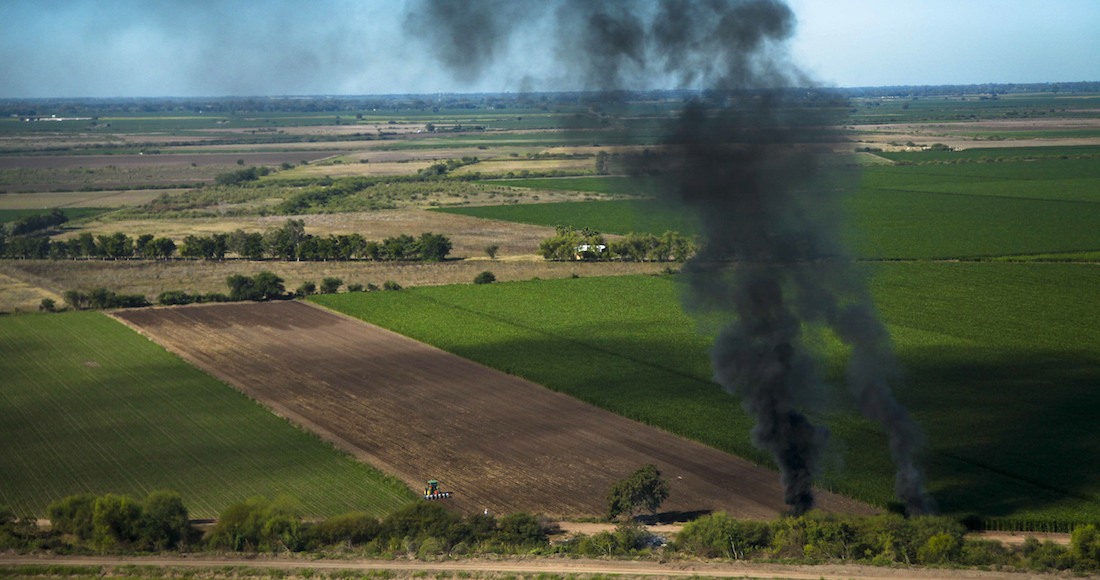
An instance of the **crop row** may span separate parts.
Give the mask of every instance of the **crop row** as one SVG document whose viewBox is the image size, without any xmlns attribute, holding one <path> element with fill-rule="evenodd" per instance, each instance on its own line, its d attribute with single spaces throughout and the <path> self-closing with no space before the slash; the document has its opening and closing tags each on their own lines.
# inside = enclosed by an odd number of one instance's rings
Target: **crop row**
<svg viewBox="0 0 1100 580">
<path fill-rule="evenodd" d="M 313 436 L 294 428 L 236 391 L 197 370 L 115 321 L 95 312 L 11 317 L 0 319 L 0 374 L 6 378 L 0 397 L 0 413 L 6 418 L 0 426 L 0 504 L 8 504 L 19 513 L 42 514 L 47 503 L 75 493 L 127 493 L 140 496 L 156 489 L 177 489 L 199 517 L 211 517 L 227 505 L 254 495 L 288 494 L 298 498 L 306 512 L 320 516 L 360 509 L 382 515 L 412 498 L 404 486 L 336 451 Z"/>
</svg>

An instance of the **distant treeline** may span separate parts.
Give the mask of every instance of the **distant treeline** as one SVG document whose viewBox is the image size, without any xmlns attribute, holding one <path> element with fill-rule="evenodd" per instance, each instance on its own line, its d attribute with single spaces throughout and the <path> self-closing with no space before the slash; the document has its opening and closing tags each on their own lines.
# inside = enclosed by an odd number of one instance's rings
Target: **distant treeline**
<svg viewBox="0 0 1100 580">
<path fill-rule="evenodd" d="M 631 92 L 565 92 L 399 95 L 284 97 L 236 97 L 196 98 L 192 97 L 68 98 L 7 99 L 0 101 L 0 114 L 5 116 L 30 117 L 55 114 L 61 116 L 95 116 L 99 114 L 178 112 L 232 114 L 262 112 L 325 112 L 380 115 L 386 112 L 463 110 L 562 107 L 595 100 L 676 100 L 704 94 L 696 90 L 656 90 Z M 1100 81 L 1015 83 L 996 83 L 953 85 L 906 85 L 871 87 L 830 88 L 831 92 L 850 97 L 881 96 L 945 95 L 987 93 L 1082 92 L 1100 92 Z M 805 93 L 807 89 L 791 88 L 792 93 Z"/>
<path fill-rule="evenodd" d="M 228 234 L 214 234 L 207 236 L 187 235 L 178 247 L 173 239 L 146 234 L 133 238 L 121 232 L 97 235 L 85 232 L 73 239 L 52 241 L 44 236 L 5 236 L 0 229 L 0 257 L 24 259 L 166 259 L 177 257 L 189 259 L 222 260 L 232 253 L 240 258 L 252 260 L 272 259 L 306 261 L 352 260 L 395 261 L 443 261 L 454 247 L 447 236 L 425 232 L 417 238 L 404 234 L 377 241 L 368 240 L 358 234 L 316 236 L 305 233 L 303 220 L 288 220 L 284 226 L 261 233 L 238 230 Z"/>
</svg>

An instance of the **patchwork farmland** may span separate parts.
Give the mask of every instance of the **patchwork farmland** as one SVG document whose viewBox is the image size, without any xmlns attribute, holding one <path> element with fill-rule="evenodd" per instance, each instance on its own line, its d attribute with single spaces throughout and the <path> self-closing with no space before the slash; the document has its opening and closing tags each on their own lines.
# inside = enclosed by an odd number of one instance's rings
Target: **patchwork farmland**
<svg viewBox="0 0 1100 580">
<path fill-rule="evenodd" d="M 779 482 L 772 470 L 581 403 L 574 399 L 373 326 L 298 302 L 265 303 L 119 311 L 115 316 L 210 373 L 234 385 L 273 410 L 414 487 L 433 477 L 455 493 L 451 504 L 460 511 L 506 513 L 523 510 L 562 517 L 597 517 L 605 511 L 605 493 L 611 484 L 645 463 L 655 462 L 671 480 L 672 494 L 662 509 L 687 512 L 724 510 L 741 518 L 769 519 L 785 511 Z M 834 494 L 821 493 L 820 507 L 833 512 L 872 513 L 872 507 Z"/>
</svg>

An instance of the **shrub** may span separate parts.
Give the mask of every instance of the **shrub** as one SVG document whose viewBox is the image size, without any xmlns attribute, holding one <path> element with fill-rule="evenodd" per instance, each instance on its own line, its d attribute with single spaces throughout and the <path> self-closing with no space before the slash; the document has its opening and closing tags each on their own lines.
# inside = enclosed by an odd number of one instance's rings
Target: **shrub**
<svg viewBox="0 0 1100 580">
<path fill-rule="evenodd" d="M 324 277 L 320 286 L 320 292 L 324 294 L 329 294 L 336 293 L 341 285 L 343 285 L 343 280 L 336 277 Z"/>
<path fill-rule="evenodd" d="M 322 545 L 328 545 L 345 544 L 350 546 L 364 544 L 378 537 L 381 531 L 381 525 L 378 519 L 365 513 L 355 512 L 331 517 L 313 526 L 310 531 L 310 535 Z"/>
<path fill-rule="evenodd" d="M 523 547 L 534 547 L 543 545 L 548 541 L 545 529 L 534 515 L 523 513 L 513 513 L 500 519 L 498 525 L 497 540 L 504 544 Z"/>
<path fill-rule="evenodd" d="M 51 298 L 46 297 L 42 299 L 39 306 L 39 310 L 45 312 L 56 312 L 56 302 Z"/>
<path fill-rule="evenodd" d="M 93 528 L 93 511 L 96 498 L 93 494 L 80 494 L 67 497 L 48 505 L 46 512 L 51 524 L 52 529 L 64 534 L 71 534 L 82 541 L 92 538 Z"/>
<path fill-rule="evenodd" d="M 723 557 L 737 559 L 746 558 L 754 552 L 767 548 L 771 540 L 771 529 L 767 523 L 750 521 L 739 521 L 722 512 L 702 517 L 686 524 L 676 537 L 676 544 L 680 549 L 701 557 Z"/>
<path fill-rule="evenodd" d="M 347 292 L 360 292 L 364 291 L 364 285 L 359 283 L 353 283 L 347 285 Z"/>
<path fill-rule="evenodd" d="M 473 280 L 473 284 L 488 284 L 492 283 L 496 281 L 495 275 L 489 271 L 483 271 L 475 276 Z"/>
<path fill-rule="evenodd" d="M 388 290 L 392 291 L 403 290 L 402 286 L 396 282 L 391 280 L 388 280 L 383 283 L 383 290 Z"/>
<path fill-rule="evenodd" d="M 317 287 L 315 283 L 311 281 L 304 281 L 295 291 L 295 295 L 301 297 L 311 295 L 316 293 Z"/>
<path fill-rule="evenodd" d="M 196 301 L 195 297 L 183 291 L 174 290 L 162 292 L 157 298 L 157 303 L 163 305 L 183 305 L 190 304 Z"/>
<path fill-rule="evenodd" d="M 274 551 L 283 549 L 296 550 L 303 547 L 305 538 L 297 507 L 292 499 L 282 496 L 271 502 L 263 497 L 255 497 L 240 503 L 230 505 L 220 514 L 209 540 L 211 547 L 237 551 Z"/>
</svg>

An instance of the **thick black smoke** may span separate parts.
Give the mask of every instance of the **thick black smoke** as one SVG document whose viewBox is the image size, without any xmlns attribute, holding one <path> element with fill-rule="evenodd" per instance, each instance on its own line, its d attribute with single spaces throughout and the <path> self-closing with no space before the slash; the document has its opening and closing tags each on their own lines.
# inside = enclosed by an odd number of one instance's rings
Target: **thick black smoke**
<svg viewBox="0 0 1100 580">
<path fill-rule="evenodd" d="M 813 507 L 813 479 L 818 472 L 829 432 L 807 418 L 824 388 L 809 338 L 828 328 L 851 348 L 847 379 L 861 412 L 884 426 L 897 467 L 896 492 L 912 514 L 930 510 L 915 459 L 921 440 L 918 428 L 890 392 L 889 383 L 899 374 L 887 331 L 876 315 L 862 273 L 840 244 L 840 196 L 853 179 L 852 170 L 828 150 L 828 144 L 843 141 L 832 134 L 844 105 L 824 91 L 792 88 L 810 86 L 806 78 L 788 62 L 783 48 L 795 27 L 794 14 L 779 0 L 665 0 L 646 2 L 563 0 L 524 4 L 526 18 L 553 18 L 557 24 L 557 53 L 572 75 L 597 92 L 667 86 L 702 90 L 667 131 L 659 161 L 650 156 L 636 167 L 660 174 L 665 197 L 696 215 L 701 226 L 701 250 L 684 268 L 689 288 L 684 302 L 691 308 L 732 313 L 732 322 L 719 333 L 711 353 L 715 377 L 725 389 L 741 397 L 745 410 L 754 417 L 753 442 L 773 455 L 781 470 L 786 500 L 795 514 Z M 462 19 L 449 20 L 451 2 L 424 1 L 423 9 L 434 9 L 442 28 L 468 27 L 472 17 L 488 30 L 511 30 L 500 21 L 497 1 L 463 2 Z M 466 56 L 491 56 L 497 46 L 466 47 Z M 456 69 L 463 74 L 481 66 L 463 62 Z M 439 52 L 456 50 L 469 40 L 462 39 Z M 440 37 L 457 38 L 458 28 Z M 496 38 L 505 43 L 510 32 Z"/>
</svg>

